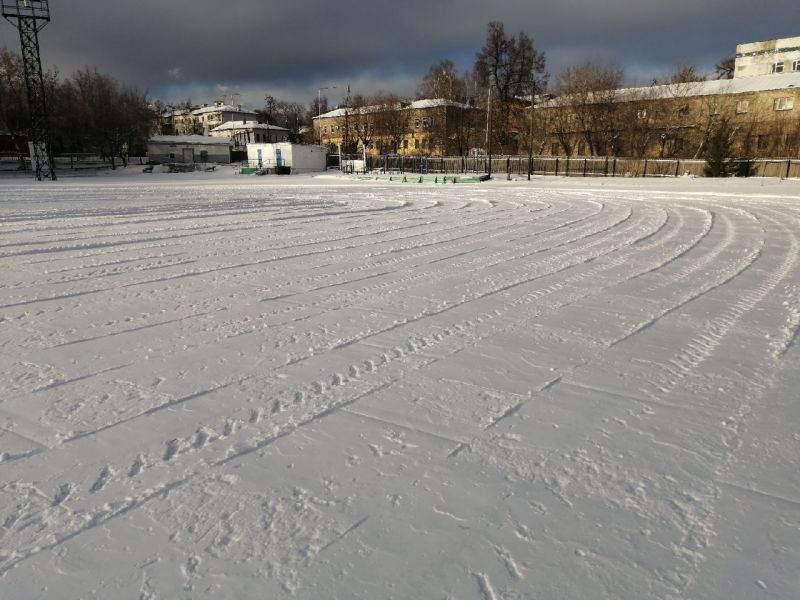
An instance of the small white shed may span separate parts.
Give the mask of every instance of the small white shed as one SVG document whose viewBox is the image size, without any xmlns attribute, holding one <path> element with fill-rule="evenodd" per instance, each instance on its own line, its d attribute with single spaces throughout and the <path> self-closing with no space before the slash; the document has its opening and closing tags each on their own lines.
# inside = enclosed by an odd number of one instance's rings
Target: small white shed
<svg viewBox="0 0 800 600">
<path fill-rule="evenodd" d="M 152 163 L 230 163 L 231 142 L 226 139 L 196 135 L 185 135 L 183 136 L 152 136 L 148 141 L 148 160 Z"/>
<path fill-rule="evenodd" d="M 251 167 L 264 168 L 289 167 L 292 173 L 301 173 L 322 172 L 326 170 L 326 162 L 327 150 L 326 146 L 285 143 L 275 143 L 247 144 L 248 163 Z"/>
</svg>

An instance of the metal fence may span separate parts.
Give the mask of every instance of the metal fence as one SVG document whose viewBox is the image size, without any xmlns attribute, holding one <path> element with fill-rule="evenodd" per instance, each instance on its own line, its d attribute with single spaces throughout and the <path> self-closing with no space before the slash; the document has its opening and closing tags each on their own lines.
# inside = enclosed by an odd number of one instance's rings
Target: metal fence
<svg viewBox="0 0 800 600">
<path fill-rule="evenodd" d="M 112 163 L 110 159 L 101 157 L 95 154 L 73 153 L 73 154 L 54 155 L 54 164 L 57 174 L 90 174 L 112 168 Z M 9 174 L 30 174 L 32 169 L 30 157 L 16 153 L 1 153 L 0 158 L 0 173 Z M 128 165 L 143 165 L 147 163 L 147 157 L 127 157 Z M 123 166 L 122 160 L 116 157 L 114 164 L 118 168 Z"/>
<path fill-rule="evenodd" d="M 562 157 L 492 156 L 491 161 L 491 173 L 496 177 L 508 176 L 545 175 L 576 177 L 652 177 L 703 176 L 706 161 L 693 159 L 639 159 L 608 157 Z M 481 174 L 489 172 L 490 163 L 488 156 L 437 157 L 406 155 L 368 155 L 363 171 L 396 174 L 408 173 L 435 174 Z M 769 177 L 800 178 L 800 159 L 735 159 L 731 161 L 734 175 L 746 177 Z M 339 155 L 333 155 L 329 157 L 328 167 L 337 168 L 340 162 Z M 361 155 L 343 156 L 342 164 L 353 160 L 361 162 Z"/>
</svg>

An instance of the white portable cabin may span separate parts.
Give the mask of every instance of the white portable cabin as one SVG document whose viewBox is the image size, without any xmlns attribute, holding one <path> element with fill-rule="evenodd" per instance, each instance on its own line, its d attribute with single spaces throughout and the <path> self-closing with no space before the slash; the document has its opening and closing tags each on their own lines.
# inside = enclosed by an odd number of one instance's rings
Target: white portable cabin
<svg viewBox="0 0 800 600">
<path fill-rule="evenodd" d="M 326 146 L 297 144 L 287 143 L 263 143 L 247 144 L 248 163 L 250 167 L 263 168 L 289 167 L 292 173 L 301 173 L 322 172 L 326 171 L 326 162 L 327 150 Z"/>
</svg>

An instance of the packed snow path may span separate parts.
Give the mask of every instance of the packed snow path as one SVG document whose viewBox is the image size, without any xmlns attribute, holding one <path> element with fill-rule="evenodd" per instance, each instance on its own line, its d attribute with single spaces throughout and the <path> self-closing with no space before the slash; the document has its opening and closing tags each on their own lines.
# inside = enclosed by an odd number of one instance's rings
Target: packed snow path
<svg viewBox="0 0 800 600">
<path fill-rule="evenodd" d="M 251 180 L 172 176 L 0 186 L 0 596 L 4 598 L 572 598 L 800 598 L 800 183 L 699 181 L 577 182 L 496 183 L 478 186 L 406 186 L 325 179 Z"/>
</svg>

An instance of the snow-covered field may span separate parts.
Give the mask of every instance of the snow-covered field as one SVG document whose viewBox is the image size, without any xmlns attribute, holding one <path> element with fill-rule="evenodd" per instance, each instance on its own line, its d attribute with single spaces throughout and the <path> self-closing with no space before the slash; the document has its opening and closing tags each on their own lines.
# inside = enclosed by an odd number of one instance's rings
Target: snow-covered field
<svg viewBox="0 0 800 600">
<path fill-rule="evenodd" d="M 771 180 L 561 180 L 440 186 L 358 182 L 332 177 L 247 178 L 218 173 L 198 175 L 128 175 L 43 183 L 0 181 L 0 598 L 192 598 L 709 599 L 800 598 L 800 182 Z"/>
</svg>

